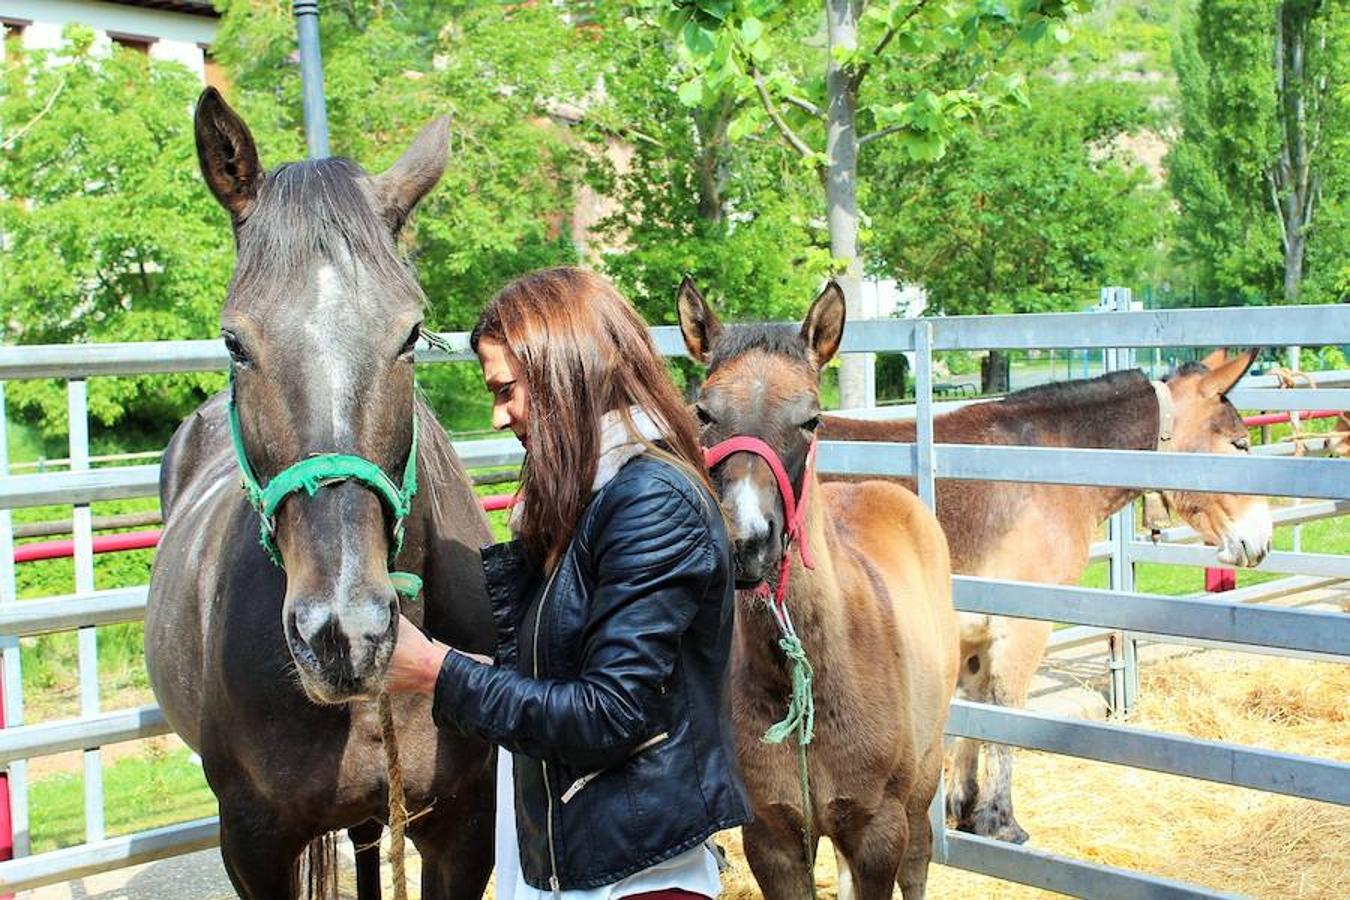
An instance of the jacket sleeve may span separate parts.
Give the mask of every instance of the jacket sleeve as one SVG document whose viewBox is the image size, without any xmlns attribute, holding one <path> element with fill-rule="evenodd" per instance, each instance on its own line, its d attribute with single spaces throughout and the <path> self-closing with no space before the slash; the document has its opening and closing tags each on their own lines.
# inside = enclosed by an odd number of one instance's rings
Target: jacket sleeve
<svg viewBox="0 0 1350 900">
<path fill-rule="evenodd" d="M 601 497 L 589 550 L 595 576 L 583 641 L 581 673 L 574 680 L 534 679 L 511 670 L 480 664 L 458 653 L 447 653 L 435 686 L 432 715 L 439 726 L 457 728 L 526 755 L 584 769 L 603 769 L 620 763 L 637 744 L 651 736 L 651 712 L 674 667 L 680 638 L 692 623 L 716 566 L 716 548 L 705 518 L 688 491 L 658 476 Z"/>
</svg>

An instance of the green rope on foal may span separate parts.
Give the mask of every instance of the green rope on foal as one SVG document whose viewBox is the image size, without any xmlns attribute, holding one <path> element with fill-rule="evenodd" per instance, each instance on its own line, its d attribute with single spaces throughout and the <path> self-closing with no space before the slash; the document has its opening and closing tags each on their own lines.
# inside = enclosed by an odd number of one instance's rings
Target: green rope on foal
<svg viewBox="0 0 1350 900">
<path fill-rule="evenodd" d="M 812 689 L 813 670 L 802 643 L 785 611 L 781 613 L 775 610 L 774 615 L 782 634 L 779 645 L 791 667 L 792 689 L 787 713 L 783 719 L 769 728 L 761 738 L 764 743 L 781 744 L 789 735 L 796 734 L 799 777 L 803 808 L 802 834 L 809 886 L 812 897 L 816 896 L 814 872 L 815 844 L 806 747 L 814 737 L 814 701 Z"/>
</svg>

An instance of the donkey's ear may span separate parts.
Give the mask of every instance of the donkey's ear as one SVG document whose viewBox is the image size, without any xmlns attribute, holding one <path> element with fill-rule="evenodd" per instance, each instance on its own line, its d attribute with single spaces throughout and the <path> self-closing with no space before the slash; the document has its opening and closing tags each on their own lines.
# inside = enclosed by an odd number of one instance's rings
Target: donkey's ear
<svg viewBox="0 0 1350 900">
<path fill-rule="evenodd" d="M 714 312 L 697 289 L 691 277 L 685 274 L 680 286 L 677 298 L 678 318 L 685 345 L 692 359 L 706 365 L 709 361 L 712 346 L 721 332 L 721 325 Z"/>
<path fill-rule="evenodd" d="M 802 325 L 800 334 L 808 349 L 812 353 L 816 367 L 821 368 L 833 358 L 840 345 L 846 321 L 846 306 L 843 291 L 835 280 L 831 279 L 814 301 Z"/>
<path fill-rule="evenodd" d="M 443 173 L 447 163 L 449 146 L 449 117 L 440 117 L 427 124 L 400 158 L 386 170 L 373 178 L 377 207 L 392 233 L 397 234 L 418 202 L 434 187 Z"/>
<path fill-rule="evenodd" d="M 1244 376 L 1259 354 L 1261 348 L 1253 348 L 1211 368 L 1210 372 L 1203 376 L 1200 385 L 1201 396 L 1210 397 L 1226 395 L 1240 379 Z"/>
<path fill-rule="evenodd" d="M 1226 348 L 1221 347 L 1214 350 L 1201 360 L 1201 364 L 1212 371 L 1216 370 L 1225 364 L 1228 360 L 1228 352 Z"/>
<path fill-rule="evenodd" d="M 253 139 L 245 123 L 228 105 L 215 87 L 209 87 L 200 95 L 194 119 L 195 140 L 201 170 L 206 183 L 218 201 L 231 215 L 236 225 L 244 218 L 257 196 L 264 174 Z"/>
</svg>

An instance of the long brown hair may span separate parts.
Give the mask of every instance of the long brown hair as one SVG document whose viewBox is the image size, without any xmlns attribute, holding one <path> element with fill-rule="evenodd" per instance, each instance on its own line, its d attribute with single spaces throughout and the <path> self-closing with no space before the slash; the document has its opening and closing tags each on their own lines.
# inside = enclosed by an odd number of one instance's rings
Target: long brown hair
<svg viewBox="0 0 1350 900">
<path fill-rule="evenodd" d="M 628 411 L 637 406 L 663 426 L 664 448 L 642 442 L 711 490 L 695 424 L 670 377 L 641 317 L 608 281 L 596 274 L 579 268 L 561 267 L 532 272 L 507 284 L 483 310 L 469 340 L 476 353 L 481 338 L 495 339 L 509 348 L 519 362 L 528 391 L 528 454 L 522 470 L 520 493 L 525 502 L 519 533 L 531 555 L 551 566 L 565 550 L 588 501 L 599 461 L 601 417 L 616 410 L 635 437 L 639 433 Z"/>
</svg>

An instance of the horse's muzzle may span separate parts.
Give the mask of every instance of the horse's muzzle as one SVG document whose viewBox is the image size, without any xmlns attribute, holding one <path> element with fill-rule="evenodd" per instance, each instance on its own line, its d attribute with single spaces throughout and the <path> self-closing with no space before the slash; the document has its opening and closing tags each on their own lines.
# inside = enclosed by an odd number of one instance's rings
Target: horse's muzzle
<svg viewBox="0 0 1350 900">
<path fill-rule="evenodd" d="M 391 588 L 385 596 L 381 593 L 339 603 L 301 598 L 290 600 L 285 618 L 286 639 L 305 692 L 315 702 L 332 704 L 376 696 L 381 688 L 385 672 L 395 644 L 398 617 L 395 597 Z"/>
</svg>

